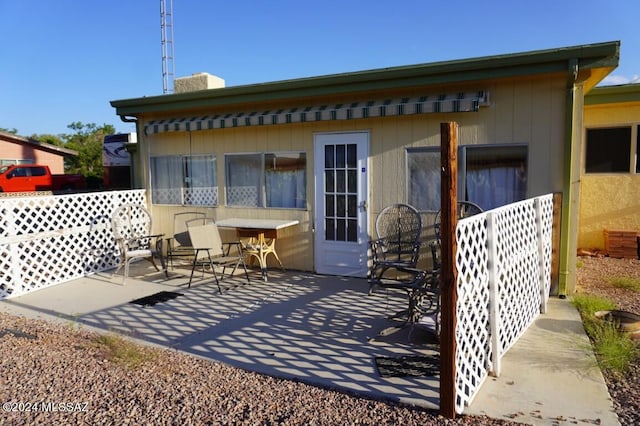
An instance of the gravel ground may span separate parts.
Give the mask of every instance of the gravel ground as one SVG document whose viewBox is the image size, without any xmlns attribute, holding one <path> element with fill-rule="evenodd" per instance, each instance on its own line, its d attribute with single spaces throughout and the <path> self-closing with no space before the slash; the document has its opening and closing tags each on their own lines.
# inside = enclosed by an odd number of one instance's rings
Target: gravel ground
<svg viewBox="0 0 640 426">
<path fill-rule="evenodd" d="M 260 375 L 173 351 L 131 345 L 134 352 L 117 357 L 96 333 L 72 327 L 0 313 L 0 331 L 5 333 L 0 340 L 0 401 L 4 403 L 0 418 L 0 424 L 110 425 L 114 424 L 225 425 L 516 425 L 510 422 L 481 417 L 461 416 L 453 421 L 421 409 L 365 399 L 304 384 Z M 49 405 L 35 405 L 42 401 Z"/>
<path fill-rule="evenodd" d="M 629 259 L 616 259 L 605 257 L 580 257 L 577 270 L 578 284 L 577 291 L 602 296 L 617 303 L 618 309 L 640 314 L 640 292 L 617 288 L 610 284 L 611 278 L 628 277 L 640 279 L 640 261 Z M 616 410 L 622 425 L 640 425 L 640 366 L 640 355 L 632 364 L 629 370 L 622 375 L 615 375 L 605 371 L 604 376 Z"/>
<path fill-rule="evenodd" d="M 0 313 L 0 402 L 4 403 L 0 416 L 0 425 L 42 424 L 73 425 L 126 424 L 237 425 L 514 425 L 518 423 L 484 417 L 460 416 L 454 420 L 445 419 L 432 412 L 421 409 L 365 399 L 292 381 L 263 376 L 173 351 L 117 343 L 130 351 L 119 355 L 98 334 L 69 326 Z M 606 282 L 606 278 L 623 275 L 640 277 L 640 262 L 605 258 L 581 258 L 581 266 L 578 270 L 580 291 L 607 296 L 618 302 L 621 309 L 640 312 L 640 294 L 616 289 Z M 623 426 L 640 424 L 640 407 L 636 398 L 640 393 L 640 362 L 635 363 L 631 372 L 623 377 L 605 376 Z"/>
</svg>

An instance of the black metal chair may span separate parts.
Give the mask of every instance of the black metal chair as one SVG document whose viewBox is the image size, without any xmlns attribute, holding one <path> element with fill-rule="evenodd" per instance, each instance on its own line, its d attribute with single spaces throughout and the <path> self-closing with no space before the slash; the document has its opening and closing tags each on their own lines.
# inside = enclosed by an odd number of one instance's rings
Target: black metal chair
<svg viewBox="0 0 640 426">
<path fill-rule="evenodd" d="M 472 216 L 483 212 L 483 209 L 477 204 L 473 202 L 469 201 L 458 201 L 456 209 L 457 213 L 457 218 L 460 219 Z M 434 219 L 434 229 L 435 239 L 439 241 L 441 237 L 440 220 L 441 222 L 441 211 L 439 210 L 436 215 Z"/>
<path fill-rule="evenodd" d="M 422 222 L 420 214 L 414 207 L 407 204 L 394 204 L 384 208 L 377 216 L 375 226 L 378 239 L 369 242 L 372 255 L 372 264 L 369 274 L 370 294 L 376 286 L 381 285 L 381 280 L 386 277 L 388 272 L 393 272 L 395 276 L 406 274 L 408 270 L 417 266 L 421 246 L 420 239 L 422 228 Z"/>
<path fill-rule="evenodd" d="M 174 214 L 173 229 L 173 236 L 166 239 L 167 245 L 166 249 L 167 263 L 173 269 L 174 259 L 185 259 L 192 260 L 195 252 L 190 239 L 187 227 L 187 222 L 194 219 L 204 219 L 206 215 L 202 212 L 182 212 Z"/>
</svg>

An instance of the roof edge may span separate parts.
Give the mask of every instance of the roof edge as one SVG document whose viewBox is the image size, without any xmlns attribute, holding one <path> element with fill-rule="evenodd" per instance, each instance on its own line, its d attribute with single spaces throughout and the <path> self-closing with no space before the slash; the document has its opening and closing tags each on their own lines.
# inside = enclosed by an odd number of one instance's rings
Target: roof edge
<svg viewBox="0 0 640 426">
<path fill-rule="evenodd" d="M 592 105 L 616 103 L 631 102 L 640 102 L 640 83 L 635 83 L 629 84 L 607 86 L 598 86 L 591 90 L 585 97 L 585 105 Z"/>
<path fill-rule="evenodd" d="M 10 133 L 0 132 L 0 139 L 8 140 L 12 142 L 19 143 L 28 144 L 47 151 L 54 152 L 58 153 L 64 156 L 79 156 L 77 151 L 44 142 L 39 141 L 35 139 L 24 137 Z"/>
<path fill-rule="evenodd" d="M 302 97 L 318 96 L 372 90 L 397 89 L 421 85 L 454 83 L 484 79 L 551 72 L 568 72 L 567 60 L 578 59 L 581 69 L 598 68 L 615 68 L 618 64 L 620 45 L 619 40 L 601 43 L 472 58 L 376 69 L 304 78 L 204 90 L 193 92 L 116 100 L 110 102 L 111 106 L 115 107 L 118 115 L 134 115 L 146 112 L 158 112 L 174 109 L 229 105 L 241 103 L 291 99 Z"/>
</svg>

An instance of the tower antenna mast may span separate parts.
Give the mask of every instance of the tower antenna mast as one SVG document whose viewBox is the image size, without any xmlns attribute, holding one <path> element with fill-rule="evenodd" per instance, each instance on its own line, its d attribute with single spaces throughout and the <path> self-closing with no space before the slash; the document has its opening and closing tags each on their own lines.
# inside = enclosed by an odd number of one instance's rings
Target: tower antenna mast
<svg viewBox="0 0 640 426">
<path fill-rule="evenodd" d="M 161 30 L 162 65 L 163 89 L 163 94 L 172 93 L 173 91 L 173 81 L 175 72 L 174 65 L 173 21 L 173 0 L 160 0 Z"/>
</svg>

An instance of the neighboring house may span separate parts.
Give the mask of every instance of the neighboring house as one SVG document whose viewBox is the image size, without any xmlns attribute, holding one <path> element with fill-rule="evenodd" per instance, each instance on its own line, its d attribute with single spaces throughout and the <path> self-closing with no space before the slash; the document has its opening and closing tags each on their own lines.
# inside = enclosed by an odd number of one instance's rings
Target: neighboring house
<svg viewBox="0 0 640 426">
<path fill-rule="evenodd" d="M 16 135 L 10 133 L 0 132 L 0 165 L 9 164 L 43 164 L 48 166 L 53 174 L 64 174 L 64 158 L 67 156 L 78 156 L 76 151 L 37 141 L 37 140 Z"/>
<path fill-rule="evenodd" d="M 364 71 L 226 88 L 221 80 L 203 73 L 184 80 L 186 86 L 210 89 L 179 93 L 177 79 L 175 94 L 111 101 L 121 119 L 137 122 L 138 152 L 135 162 L 137 186 L 147 188 L 157 230 L 170 235 L 174 212 L 200 209 L 218 220 L 233 217 L 298 219 L 299 225 L 286 231 L 276 244 L 286 267 L 329 274 L 365 277 L 367 270 L 367 242 L 375 235 L 374 222 L 379 210 L 392 203 L 408 202 L 432 217 L 440 205 L 440 122 L 459 123 L 459 198 L 477 202 L 486 209 L 549 192 L 563 194 L 559 258 L 559 293 L 572 292 L 575 285 L 575 260 L 577 245 L 577 210 L 584 95 L 618 65 L 620 42 L 606 43 Z"/>
<path fill-rule="evenodd" d="M 584 116 L 585 139 L 584 158 L 580 178 L 581 184 L 578 248 L 605 250 L 604 230 L 626 230 L 640 232 L 640 161 L 638 157 L 640 153 L 640 84 L 628 84 L 626 85 L 597 87 L 586 96 Z"/>
</svg>

